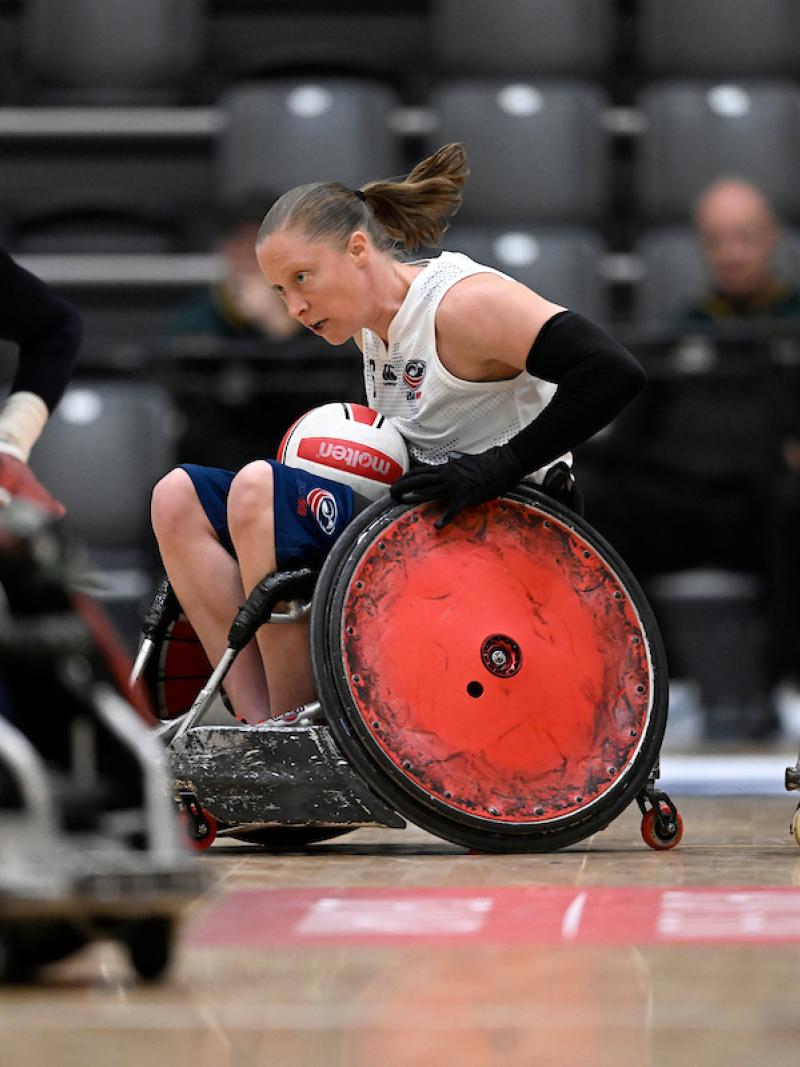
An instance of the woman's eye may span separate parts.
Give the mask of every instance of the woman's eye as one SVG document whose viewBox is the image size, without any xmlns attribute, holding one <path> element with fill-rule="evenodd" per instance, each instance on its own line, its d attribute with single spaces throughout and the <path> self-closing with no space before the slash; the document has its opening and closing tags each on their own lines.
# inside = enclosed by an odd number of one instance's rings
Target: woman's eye
<svg viewBox="0 0 800 1067">
<path fill-rule="evenodd" d="M 298 272 L 296 276 L 296 280 L 301 284 L 305 282 L 308 278 L 308 272 Z"/>
</svg>

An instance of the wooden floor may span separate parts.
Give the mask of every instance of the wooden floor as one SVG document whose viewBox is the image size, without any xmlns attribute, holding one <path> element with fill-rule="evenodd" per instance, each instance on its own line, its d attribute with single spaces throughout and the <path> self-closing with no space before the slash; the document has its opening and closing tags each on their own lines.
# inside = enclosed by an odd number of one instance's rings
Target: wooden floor
<svg viewBox="0 0 800 1067">
<path fill-rule="evenodd" d="M 150 987 L 136 983 L 119 948 L 98 944 L 47 972 L 37 987 L 8 989 L 0 999 L 0 1065 L 14 1067 L 286 1065 L 290 1067 L 358 1067 L 528 1065 L 796 1065 L 800 1056 L 800 852 L 787 830 L 795 804 L 786 797 L 679 797 L 686 825 L 685 839 L 675 852 L 653 853 L 640 841 L 638 812 L 631 809 L 600 835 L 558 854 L 523 856 L 477 856 L 418 831 L 360 831 L 294 855 L 271 855 L 245 844 L 219 843 L 200 859 L 213 873 L 217 888 L 188 909 L 169 982 Z"/>
</svg>

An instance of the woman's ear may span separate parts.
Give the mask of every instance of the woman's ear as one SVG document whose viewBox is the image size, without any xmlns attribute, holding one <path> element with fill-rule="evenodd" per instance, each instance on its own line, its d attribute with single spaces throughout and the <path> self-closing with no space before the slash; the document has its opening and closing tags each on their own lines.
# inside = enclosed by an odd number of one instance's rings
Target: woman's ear
<svg viewBox="0 0 800 1067">
<path fill-rule="evenodd" d="M 364 231 L 359 230 L 355 230 L 348 239 L 346 251 L 357 266 L 366 261 L 369 253 L 370 243 L 368 238 Z"/>
</svg>

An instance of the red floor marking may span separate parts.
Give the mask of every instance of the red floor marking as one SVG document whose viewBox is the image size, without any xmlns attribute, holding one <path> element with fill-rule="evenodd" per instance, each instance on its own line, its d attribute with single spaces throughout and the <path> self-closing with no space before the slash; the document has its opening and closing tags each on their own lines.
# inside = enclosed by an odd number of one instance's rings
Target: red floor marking
<svg viewBox="0 0 800 1067">
<path fill-rule="evenodd" d="M 800 942 L 800 890 L 787 888 L 707 887 L 677 889 L 614 887 L 569 888 L 561 887 L 506 888 L 302 889 L 294 890 L 246 889 L 233 892 L 190 925 L 188 940 L 194 946 L 267 948 L 272 946 L 341 944 L 379 946 L 438 942 L 470 944 L 658 944 L 699 942 L 732 943 Z"/>
</svg>

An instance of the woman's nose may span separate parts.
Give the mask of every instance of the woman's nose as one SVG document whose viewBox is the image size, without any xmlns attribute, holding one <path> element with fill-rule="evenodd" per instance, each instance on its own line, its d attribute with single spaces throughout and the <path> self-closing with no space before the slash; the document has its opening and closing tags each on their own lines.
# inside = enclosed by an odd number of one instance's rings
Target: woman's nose
<svg viewBox="0 0 800 1067">
<path fill-rule="evenodd" d="M 308 308 L 308 303 L 300 296 L 296 294 L 287 294 L 286 301 L 287 311 L 291 317 L 297 319 L 301 318 Z"/>
</svg>

